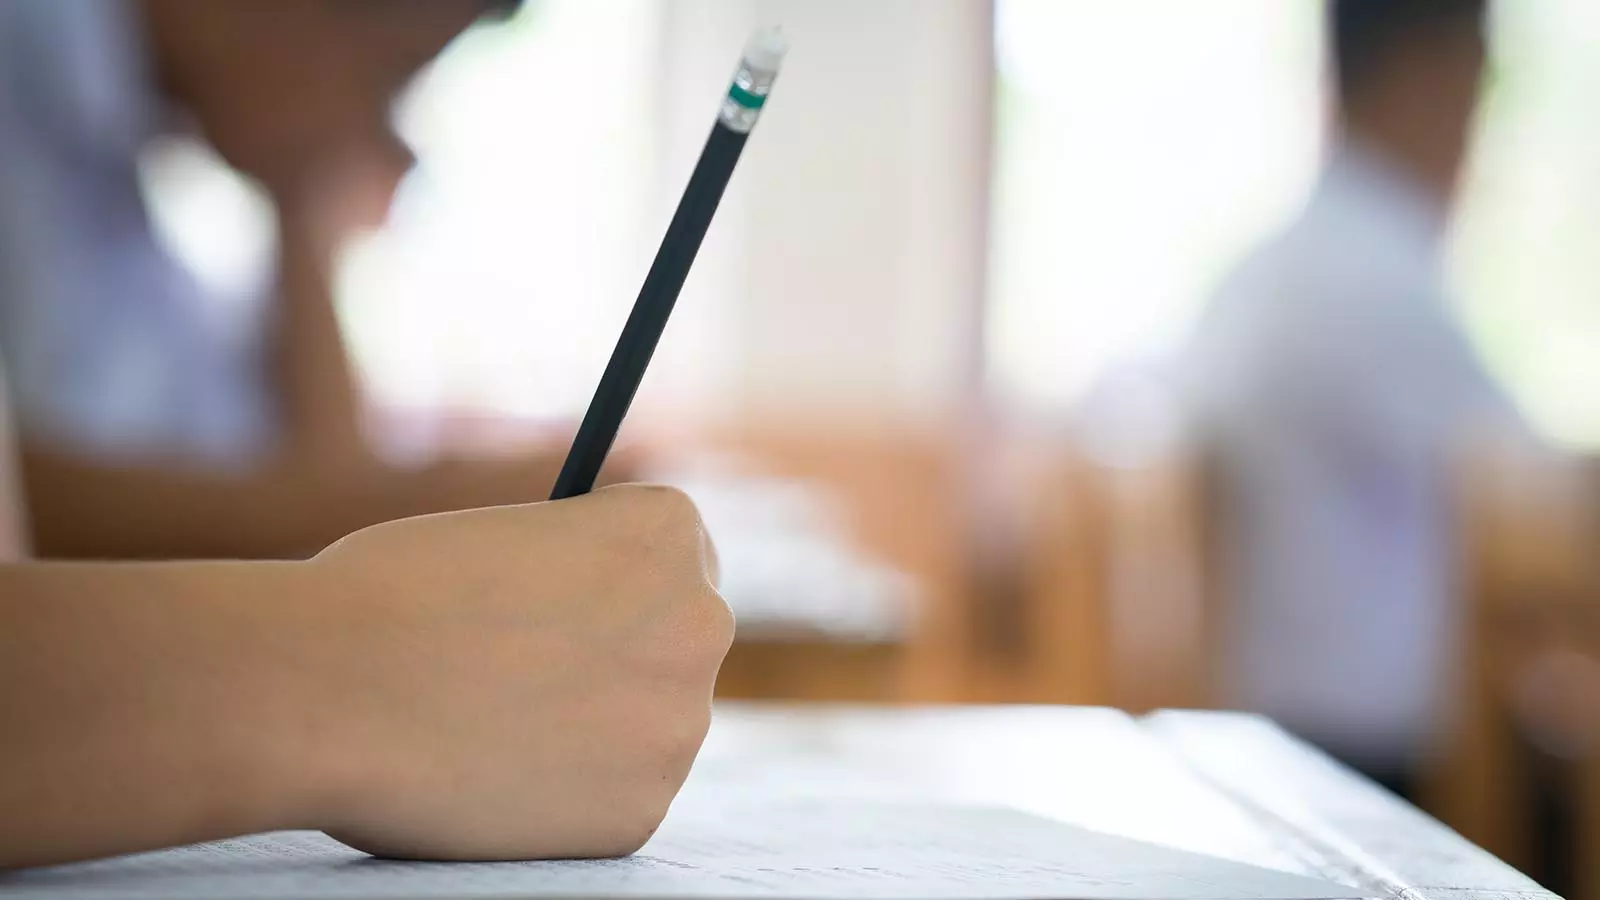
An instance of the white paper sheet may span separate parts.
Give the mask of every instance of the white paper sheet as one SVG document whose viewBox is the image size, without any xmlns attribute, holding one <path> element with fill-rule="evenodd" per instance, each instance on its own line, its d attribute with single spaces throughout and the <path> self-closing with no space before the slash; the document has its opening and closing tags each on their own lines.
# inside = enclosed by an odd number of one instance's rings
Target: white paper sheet
<svg viewBox="0 0 1600 900">
<path fill-rule="evenodd" d="M 1002 808 L 822 802 L 677 808 L 642 852 L 624 860 L 472 864 L 410 863 L 371 859 L 315 832 L 285 832 L 0 877 L 0 898 L 218 900 L 408 900 L 412 898 L 781 898 L 785 900 L 1044 900 L 1321 900 L 1359 897 L 1362 892 L 1334 884 L 1096 833 Z"/>
</svg>

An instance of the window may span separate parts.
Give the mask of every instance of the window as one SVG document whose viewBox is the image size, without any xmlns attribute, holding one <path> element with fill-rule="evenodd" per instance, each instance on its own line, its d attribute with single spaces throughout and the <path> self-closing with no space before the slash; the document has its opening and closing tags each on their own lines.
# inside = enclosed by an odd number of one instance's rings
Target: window
<svg viewBox="0 0 1600 900">
<path fill-rule="evenodd" d="M 1493 34 L 1496 65 L 1487 87 L 1478 143 L 1463 199 L 1453 264 L 1467 322 L 1494 369 L 1504 378 L 1534 425 L 1555 441 L 1575 448 L 1600 448 L 1600 320 L 1600 139 L 1600 121 L 1592 114 L 1600 91 L 1600 6 L 1586 0 L 1544 0 L 1538 3 L 1497 3 Z"/>
<path fill-rule="evenodd" d="M 345 331 L 374 400 L 387 408 L 467 407 L 522 417 L 571 416 L 582 412 L 704 139 L 740 46 L 753 27 L 782 22 L 796 48 L 718 214 L 650 371 L 630 423 L 655 414 L 677 424 L 693 416 L 791 418 L 799 408 L 876 423 L 884 413 L 942 416 L 971 382 L 969 336 L 980 290 L 988 135 L 989 6 L 973 0 L 865 4 L 715 0 L 541 0 L 506 24 L 477 28 L 449 47 L 401 105 L 397 118 L 423 163 L 401 192 L 389 227 L 351 250 L 337 286 Z M 241 193 L 212 159 L 205 165 L 161 166 L 151 191 L 181 254 L 198 270 L 216 270 L 236 282 L 264 256 L 233 245 L 245 229 L 218 226 L 221 195 Z M 871 103 L 863 85 L 915 85 L 916 89 Z"/>
<path fill-rule="evenodd" d="M 656 5 L 645 0 L 550 0 L 528 5 L 510 23 L 477 28 L 453 44 L 420 81 L 399 112 L 400 130 L 416 150 L 421 164 L 403 187 L 388 227 L 350 252 L 338 289 L 346 334 L 374 397 L 381 405 L 405 407 L 462 406 L 527 417 L 581 415 L 647 265 L 655 171 L 653 65 L 656 58 Z"/>
<path fill-rule="evenodd" d="M 1297 208 L 1312 180 L 1323 135 L 1320 4 L 1248 0 L 1116 2 L 1112 0 L 999 0 L 997 6 L 998 124 L 987 346 L 989 377 L 1003 400 L 1061 408 L 1079 399 L 1100 378 L 1168 351 L 1181 339 L 1210 290 L 1241 254 Z M 1590 112 L 1600 91 L 1600 6 L 1581 0 L 1494 4 L 1494 59 L 1452 243 L 1451 268 L 1465 323 L 1486 358 L 1538 429 L 1556 442 L 1580 449 L 1600 446 L 1600 253 L 1600 126 Z"/>
<path fill-rule="evenodd" d="M 388 226 L 348 251 L 335 286 L 345 335 L 368 390 L 379 406 L 406 409 L 461 407 L 525 417 L 581 415 L 649 259 L 655 224 L 656 99 L 651 93 L 659 32 L 655 4 L 646 0 L 546 0 L 525 5 L 513 20 L 474 28 L 451 45 L 419 79 L 397 111 L 399 129 L 418 154 L 420 165 L 402 186 Z M 270 278 L 273 236 L 270 201 L 193 139 L 161 140 L 144 156 L 142 173 L 158 233 L 229 315 Z"/>
<path fill-rule="evenodd" d="M 379 402 L 398 407 L 467 406 L 524 416 L 576 415 L 591 391 L 699 143 L 729 48 L 765 13 L 795 26 L 797 46 L 778 107 L 731 192 L 646 389 L 744 390 L 758 407 L 816 392 L 827 407 L 872 397 L 947 391 L 938 373 L 961 366 L 960 335 L 960 259 L 983 252 L 965 200 L 978 151 L 962 143 L 984 100 L 962 92 L 983 60 L 961 44 L 982 4 L 884 6 L 659 4 L 644 0 L 543 0 L 506 25 L 479 28 L 449 48 L 403 105 L 399 120 L 425 163 L 403 190 L 392 226 L 351 252 L 339 288 L 352 348 Z M 1004 402 L 1061 410 L 1117 369 L 1159 357 L 1181 340 L 1210 290 L 1247 249 L 1294 213 L 1313 180 L 1324 132 L 1320 4 L 1257 0 L 995 0 L 996 120 L 983 357 L 988 381 Z M 1496 4 L 1495 59 L 1451 261 L 1467 324 L 1492 365 L 1543 432 L 1570 445 L 1600 447 L 1600 253 L 1600 126 L 1588 110 L 1600 90 L 1600 6 L 1581 0 Z M 157 219 L 167 237 L 220 294 L 235 293 L 263 271 L 264 207 L 202 155 L 180 147 L 152 166 Z M 851 102 L 863 77 L 921 85 L 894 121 Z M 862 37 L 874 29 L 918 36 L 896 57 Z M 850 227 L 878 235 L 872 256 L 859 255 Z"/>
<path fill-rule="evenodd" d="M 1245 250 L 1298 207 L 1314 177 L 1322 124 L 1320 6 L 1263 0 L 1144 0 L 1135 4 L 1116 0 L 998 0 L 996 30 L 998 97 L 987 352 L 990 379 L 1003 401 L 1060 407 L 1081 398 L 1097 379 L 1119 366 L 1158 354 L 1181 338 L 1209 291 Z"/>
</svg>

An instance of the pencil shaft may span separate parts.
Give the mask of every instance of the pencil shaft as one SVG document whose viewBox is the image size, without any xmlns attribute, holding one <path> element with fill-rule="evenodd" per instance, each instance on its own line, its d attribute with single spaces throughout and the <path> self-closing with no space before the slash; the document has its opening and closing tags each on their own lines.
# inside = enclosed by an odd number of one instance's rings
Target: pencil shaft
<svg viewBox="0 0 1600 900">
<path fill-rule="evenodd" d="M 712 130 L 612 354 L 552 491 L 552 501 L 590 492 L 636 392 L 721 199 L 748 135 L 734 131 L 719 122 Z"/>
</svg>

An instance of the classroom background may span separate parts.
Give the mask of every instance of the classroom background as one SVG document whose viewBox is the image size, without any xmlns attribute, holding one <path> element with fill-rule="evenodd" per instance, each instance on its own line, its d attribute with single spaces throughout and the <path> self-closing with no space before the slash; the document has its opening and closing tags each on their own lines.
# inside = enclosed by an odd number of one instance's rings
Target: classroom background
<svg viewBox="0 0 1600 900">
<path fill-rule="evenodd" d="M 1219 278 L 1306 201 L 1328 133 L 1320 5 L 1268 0 L 532 0 L 509 25 L 479 28 L 454 44 L 405 98 L 398 115 L 420 158 L 385 229 L 349 248 L 339 265 L 339 313 L 369 400 L 372 437 L 401 460 L 461 445 L 494 450 L 582 412 L 697 153 L 742 40 L 753 26 L 781 21 L 794 46 L 682 298 L 624 434 L 657 457 L 662 477 L 692 486 L 722 542 L 741 632 L 719 687 L 728 698 L 1109 704 L 1132 709 L 1215 705 L 1216 631 L 1228 601 L 1210 556 L 1216 516 L 1161 364 L 1180 346 Z M 1600 898 L 1600 469 L 1589 461 L 1600 435 L 1600 31 L 1600 7 L 1587 0 L 1510 0 L 1494 8 L 1493 57 L 1462 207 L 1451 231 L 1450 275 L 1475 346 L 1543 438 L 1566 452 L 1560 472 L 1508 474 L 1491 464 L 1456 473 L 1461 655 L 1450 683 L 1456 728 L 1429 768 L 1423 806 L 1566 897 Z M 196 145 L 169 140 L 147 155 L 144 176 L 162 238 L 222 297 L 244 289 L 270 267 L 273 230 L 266 202 Z"/>
</svg>

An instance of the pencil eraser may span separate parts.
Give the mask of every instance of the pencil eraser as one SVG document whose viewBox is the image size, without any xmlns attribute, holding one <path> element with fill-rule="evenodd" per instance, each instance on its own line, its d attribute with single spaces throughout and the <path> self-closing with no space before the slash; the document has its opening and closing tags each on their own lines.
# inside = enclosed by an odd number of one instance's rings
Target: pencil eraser
<svg viewBox="0 0 1600 900">
<path fill-rule="evenodd" d="M 779 26 L 773 26 L 759 29 L 752 33 L 743 50 L 743 59 L 751 68 L 771 72 L 777 71 L 789 47 L 789 42 Z"/>
</svg>

